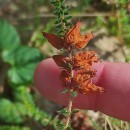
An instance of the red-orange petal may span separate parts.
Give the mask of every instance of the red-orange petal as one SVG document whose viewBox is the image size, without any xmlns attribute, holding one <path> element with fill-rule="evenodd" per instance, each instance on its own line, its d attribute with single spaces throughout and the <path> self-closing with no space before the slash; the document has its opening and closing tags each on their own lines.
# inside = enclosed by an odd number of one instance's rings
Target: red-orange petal
<svg viewBox="0 0 130 130">
<path fill-rule="evenodd" d="M 80 35 L 80 22 L 78 21 L 76 25 L 74 27 L 70 28 L 65 37 L 65 40 L 68 47 L 71 46 L 76 46 L 74 45 L 78 42 Z"/>
<path fill-rule="evenodd" d="M 76 35 L 80 36 L 80 29 L 81 23 L 78 21 L 75 26 L 69 29 L 69 31 L 68 31 L 66 36 L 71 35 Z"/>
<path fill-rule="evenodd" d="M 71 87 L 71 77 L 69 71 L 65 70 L 62 70 L 61 73 L 60 78 L 63 85 L 63 86 L 67 87 Z"/>
<path fill-rule="evenodd" d="M 78 91 L 83 94 L 88 95 L 89 94 L 100 93 L 104 92 L 104 88 L 102 87 L 97 86 L 91 83 L 87 83 L 85 84 L 81 87 L 78 88 Z"/>
<path fill-rule="evenodd" d="M 87 45 L 90 40 L 94 38 L 94 35 L 91 33 L 88 34 L 84 36 L 80 36 L 79 39 L 80 40 L 76 43 L 75 47 L 78 49 L 82 49 Z"/>
<path fill-rule="evenodd" d="M 90 69 L 92 65 L 93 62 L 98 62 L 99 60 L 97 56 L 96 56 L 94 51 L 88 51 L 84 52 L 81 52 L 77 54 L 74 56 L 73 57 L 73 68 L 76 69 L 82 69 L 80 68 L 84 69 L 82 68 L 86 69 Z"/>
<path fill-rule="evenodd" d="M 63 68 L 67 67 L 67 65 L 69 62 L 69 58 L 62 55 L 55 55 L 52 57 L 56 64 L 61 67 L 65 67 Z"/>
<path fill-rule="evenodd" d="M 64 40 L 59 37 L 55 35 L 50 33 L 42 32 L 43 35 L 48 41 L 51 45 L 58 49 L 62 49 L 63 47 Z"/>
<path fill-rule="evenodd" d="M 92 39 L 94 38 L 94 37 L 93 33 L 88 33 L 90 34 L 85 35 L 85 41 L 88 42 Z"/>
</svg>

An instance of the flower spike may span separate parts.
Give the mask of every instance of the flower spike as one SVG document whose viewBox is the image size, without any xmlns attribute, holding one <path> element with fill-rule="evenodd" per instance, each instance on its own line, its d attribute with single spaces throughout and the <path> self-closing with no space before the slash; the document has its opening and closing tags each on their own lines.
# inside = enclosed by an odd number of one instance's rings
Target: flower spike
<svg viewBox="0 0 130 130">
<path fill-rule="evenodd" d="M 93 40 L 94 35 L 91 33 L 85 35 L 81 35 L 80 32 L 80 28 L 81 24 L 79 20 L 76 25 L 69 29 L 69 30 L 65 35 L 65 36 L 61 38 L 53 34 L 43 32 L 43 36 L 49 41 L 51 45 L 60 50 L 65 48 L 67 56 L 61 55 L 55 55 L 52 57 L 56 64 L 62 69 L 60 77 L 62 83 L 64 87 L 71 89 L 71 90 L 79 92 L 86 95 L 88 94 L 97 93 L 102 93 L 104 90 L 104 88 L 97 86 L 92 83 L 91 78 L 95 77 L 96 75 L 96 70 L 92 69 L 92 64 L 95 62 L 99 62 L 99 58 L 96 55 L 95 51 L 81 51 L 75 55 L 72 54 L 74 48 L 75 49 L 83 49 L 88 43 L 92 38 Z"/>
</svg>

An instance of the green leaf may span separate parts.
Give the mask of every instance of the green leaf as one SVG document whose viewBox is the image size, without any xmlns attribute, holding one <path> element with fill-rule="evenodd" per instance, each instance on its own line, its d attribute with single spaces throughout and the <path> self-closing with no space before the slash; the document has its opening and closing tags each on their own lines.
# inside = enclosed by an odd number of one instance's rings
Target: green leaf
<svg viewBox="0 0 130 130">
<path fill-rule="evenodd" d="M 62 20 L 62 18 L 58 19 L 55 23 L 55 24 L 59 24 Z"/>
<path fill-rule="evenodd" d="M 26 111 L 26 115 L 32 118 L 36 121 L 40 122 L 43 126 L 45 126 L 50 122 L 51 118 L 51 116 L 47 113 L 46 112 L 39 109 L 36 105 L 34 101 L 34 98 L 32 94 L 28 91 L 29 89 L 24 86 L 20 86 L 18 87 L 17 88 L 17 92 L 13 93 L 15 94 L 15 98 L 19 101 L 21 101 L 24 105 L 25 109 L 24 110 Z"/>
<path fill-rule="evenodd" d="M 5 49 L 8 50 L 9 49 L 18 47 L 20 44 L 20 38 L 15 28 L 7 22 L 4 20 L 0 19 L 0 49 L 5 50 Z"/>
<path fill-rule="evenodd" d="M 59 28 L 58 33 L 59 34 L 63 33 L 63 29 L 61 28 Z"/>
<path fill-rule="evenodd" d="M 56 125 L 58 128 L 58 130 L 64 130 L 65 125 L 62 123 L 57 123 Z"/>
<path fill-rule="evenodd" d="M 24 46 L 20 46 L 15 52 L 7 51 L 5 52 L 7 53 L 1 53 L 3 54 L 2 56 L 5 62 L 7 62 L 11 64 L 13 66 L 9 69 L 8 74 L 9 80 L 12 84 L 17 85 L 26 85 L 30 84 L 33 78 L 34 70 L 35 69 L 37 64 L 43 59 L 43 55 L 38 49 L 30 47 Z"/>
<path fill-rule="evenodd" d="M 67 16 L 63 19 L 68 20 L 72 18 L 72 16 Z"/>
<path fill-rule="evenodd" d="M 64 94 L 68 92 L 68 89 L 66 88 L 60 92 Z"/>
<path fill-rule="evenodd" d="M 77 91 L 73 91 L 70 93 L 72 97 L 77 97 L 78 94 Z"/>
<path fill-rule="evenodd" d="M 56 0 L 52 0 L 51 3 L 52 4 L 56 4 L 58 2 Z"/>
<path fill-rule="evenodd" d="M 56 10 L 52 13 L 55 15 L 60 15 L 60 12 L 57 10 Z"/>
<path fill-rule="evenodd" d="M 14 50 L 5 51 L 2 56 L 5 62 L 10 63 L 11 65 L 11 62 L 8 60 L 10 59 L 12 60 L 12 64 L 12 65 L 17 66 L 21 66 L 25 65 L 29 63 L 37 63 L 43 59 L 43 55 L 38 49 L 30 47 L 24 46 L 18 46 L 20 47 Z"/>
<path fill-rule="evenodd" d="M 14 85 L 18 85 L 16 86 L 21 85 L 26 85 L 30 84 L 33 78 L 34 70 L 36 66 L 36 64 L 34 63 L 32 64 L 28 64 L 24 66 L 19 66 L 21 67 L 17 66 L 15 68 L 15 66 L 10 68 L 8 72 L 9 81 Z"/>
<path fill-rule="evenodd" d="M 58 113 L 63 115 L 66 116 L 68 115 L 68 110 L 64 109 L 57 111 Z"/>
<path fill-rule="evenodd" d="M 68 15 L 70 13 L 66 11 L 65 10 L 64 15 Z"/>
<path fill-rule="evenodd" d="M 12 49 L 4 50 L 2 52 L 2 57 L 3 61 L 10 64 L 10 65 L 14 65 L 15 63 L 15 56 L 18 48 L 10 48 Z"/>
<path fill-rule="evenodd" d="M 62 24 L 60 24 L 62 23 L 58 24 L 57 23 L 56 28 L 61 29 L 62 28 Z"/>
<path fill-rule="evenodd" d="M 63 5 L 61 5 L 62 10 L 66 9 L 65 8 L 64 2 Z"/>
<path fill-rule="evenodd" d="M 26 112 L 25 107 L 24 108 L 23 104 L 19 103 L 14 103 L 7 99 L 3 98 L 4 99 L 0 99 L 0 119 L 8 123 L 17 123 L 15 124 L 20 123 L 22 123 L 24 120 L 24 116 Z M 24 112 L 22 111 L 25 110 Z"/>
<path fill-rule="evenodd" d="M 70 127 L 67 127 L 67 130 L 74 130 Z"/>
<path fill-rule="evenodd" d="M 67 7 L 65 7 L 64 12 L 65 15 L 68 15 L 69 13 L 69 8 Z"/>
</svg>

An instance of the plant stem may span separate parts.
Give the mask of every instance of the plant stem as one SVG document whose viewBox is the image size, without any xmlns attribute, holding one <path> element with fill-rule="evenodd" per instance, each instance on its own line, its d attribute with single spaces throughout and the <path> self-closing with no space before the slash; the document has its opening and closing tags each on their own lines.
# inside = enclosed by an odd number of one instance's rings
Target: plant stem
<svg viewBox="0 0 130 130">
<path fill-rule="evenodd" d="M 69 94 L 70 98 L 69 96 L 68 109 L 68 115 L 66 120 L 65 129 L 63 130 L 66 130 L 69 125 L 71 117 L 72 110 L 73 98 L 71 95 L 71 93 L 73 90 L 74 89 L 70 89 L 70 94 L 69 92 L 70 96 Z M 71 78 L 73 78 L 74 74 L 72 67 L 70 72 Z M 71 61 L 72 59 L 72 51 L 68 53 L 68 55 Z"/>
<path fill-rule="evenodd" d="M 71 117 L 72 107 L 73 98 L 70 94 L 70 97 L 68 105 L 68 116 L 66 121 L 65 128 L 64 130 L 66 130 L 69 125 Z"/>
</svg>

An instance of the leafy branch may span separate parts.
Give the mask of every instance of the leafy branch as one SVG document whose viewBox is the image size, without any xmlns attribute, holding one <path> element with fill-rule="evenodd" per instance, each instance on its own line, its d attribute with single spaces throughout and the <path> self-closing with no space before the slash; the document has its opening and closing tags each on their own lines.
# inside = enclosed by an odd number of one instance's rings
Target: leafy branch
<svg viewBox="0 0 130 130">
<path fill-rule="evenodd" d="M 58 33 L 59 36 L 64 36 L 65 34 L 69 29 L 71 25 L 70 19 L 71 21 L 71 16 L 69 16 L 69 6 L 66 6 L 65 4 L 65 0 L 52 0 L 51 2 L 54 6 L 55 8 L 53 13 L 57 18 L 56 22 L 55 23 Z"/>
</svg>

